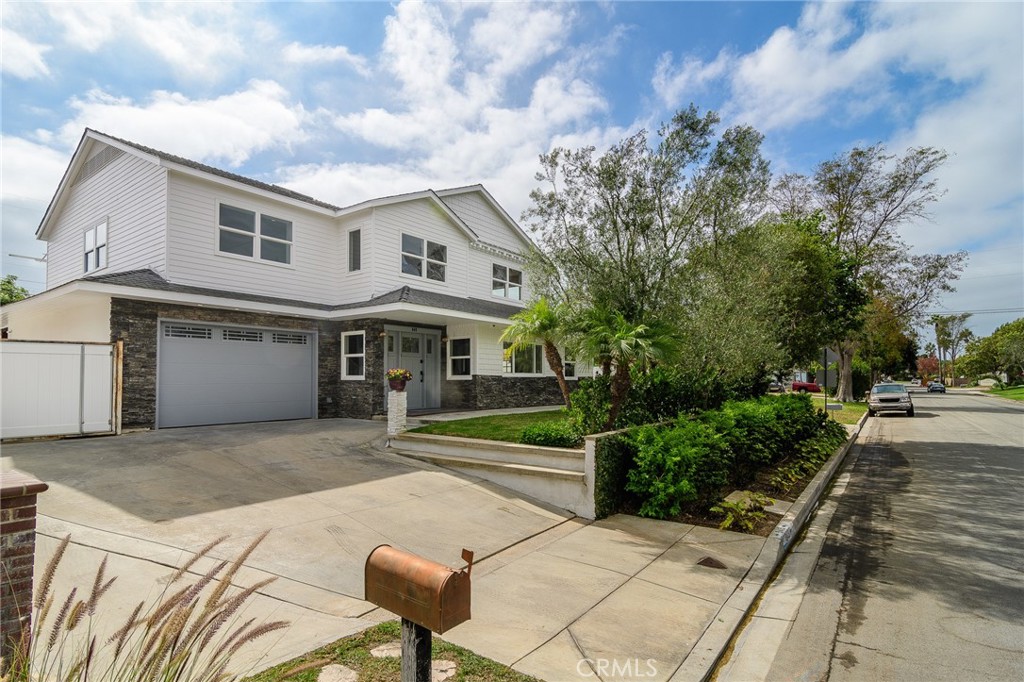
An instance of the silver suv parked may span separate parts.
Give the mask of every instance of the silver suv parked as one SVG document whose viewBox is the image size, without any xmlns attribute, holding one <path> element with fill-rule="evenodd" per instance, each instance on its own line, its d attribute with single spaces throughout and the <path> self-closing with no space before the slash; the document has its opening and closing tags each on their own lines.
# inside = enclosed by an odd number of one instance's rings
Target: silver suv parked
<svg viewBox="0 0 1024 682">
<path fill-rule="evenodd" d="M 868 402 L 868 415 L 873 417 L 880 412 L 898 411 L 905 412 L 908 417 L 914 417 L 914 407 L 909 393 L 903 384 L 889 383 L 883 383 L 874 385 L 870 392 Z"/>
</svg>

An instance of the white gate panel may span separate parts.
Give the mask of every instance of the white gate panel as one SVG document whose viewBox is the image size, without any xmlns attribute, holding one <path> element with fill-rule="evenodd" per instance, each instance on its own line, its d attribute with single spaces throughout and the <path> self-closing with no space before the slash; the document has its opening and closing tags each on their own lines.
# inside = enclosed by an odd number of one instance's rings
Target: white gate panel
<svg viewBox="0 0 1024 682">
<path fill-rule="evenodd" d="M 0 345 L 0 438 L 11 438 L 112 432 L 113 358 L 112 346 L 99 344 L 49 343 L 3 341 Z"/>
</svg>

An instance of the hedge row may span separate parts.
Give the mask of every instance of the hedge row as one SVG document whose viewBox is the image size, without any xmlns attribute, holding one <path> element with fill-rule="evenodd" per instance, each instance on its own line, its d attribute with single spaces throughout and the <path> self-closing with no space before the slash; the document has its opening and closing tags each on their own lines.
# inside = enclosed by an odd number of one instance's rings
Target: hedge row
<svg viewBox="0 0 1024 682">
<path fill-rule="evenodd" d="M 642 426 L 632 430 L 625 438 L 634 453 L 632 466 L 627 475 L 626 490 L 636 495 L 640 504 L 639 515 L 657 518 L 676 517 L 685 510 L 705 510 L 719 501 L 724 490 L 742 488 L 751 482 L 759 472 L 804 449 L 799 445 L 819 437 L 838 444 L 845 440 L 846 430 L 813 406 L 808 396 L 790 394 L 781 396 L 767 396 L 752 400 L 727 402 L 719 409 L 706 411 L 696 416 L 681 415 L 672 426 Z"/>
</svg>

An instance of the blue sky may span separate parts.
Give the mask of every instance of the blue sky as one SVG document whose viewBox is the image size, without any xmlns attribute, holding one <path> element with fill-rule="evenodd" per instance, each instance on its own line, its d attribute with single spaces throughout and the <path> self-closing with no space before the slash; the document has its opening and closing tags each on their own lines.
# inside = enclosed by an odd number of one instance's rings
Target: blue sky
<svg viewBox="0 0 1024 682">
<path fill-rule="evenodd" d="M 972 257 L 955 294 L 945 296 L 936 311 L 974 311 L 971 327 L 980 335 L 1024 314 L 1024 11 L 1022 3 L 780 3 L 764 2 L 550 3 L 6 3 L 2 4 L 2 267 L 35 293 L 43 287 L 42 265 L 7 254 L 42 255 L 35 229 L 85 126 L 257 178 L 285 185 L 340 206 L 399 192 L 483 182 L 514 217 L 528 206 L 539 154 L 555 146 L 608 145 L 641 128 L 653 129 L 689 102 L 720 112 L 724 125 L 747 123 L 765 133 L 764 150 L 775 172 L 812 172 L 815 164 L 855 146 L 881 142 L 897 153 L 911 146 L 940 146 L 952 155 L 938 177 L 947 192 L 929 220 L 903 229 L 903 239 L 918 252 L 970 251 Z"/>
</svg>

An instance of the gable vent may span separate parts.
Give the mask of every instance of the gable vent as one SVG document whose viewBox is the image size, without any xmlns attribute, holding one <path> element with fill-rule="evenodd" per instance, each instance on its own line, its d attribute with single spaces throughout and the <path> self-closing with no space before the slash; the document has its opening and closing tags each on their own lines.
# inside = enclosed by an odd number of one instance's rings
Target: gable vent
<svg viewBox="0 0 1024 682">
<path fill-rule="evenodd" d="M 76 185 L 85 181 L 97 173 L 112 161 L 125 153 L 121 150 L 106 145 L 102 150 L 85 162 L 75 181 Z"/>
<path fill-rule="evenodd" d="M 308 341 L 306 335 L 298 333 L 292 333 L 274 332 L 272 335 L 272 343 L 302 345 L 307 345 Z"/>
<path fill-rule="evenodd" d="M 223 340 L 228 341 L 263 342 L 263 333 L 259 331 L 231 329 L 223 329 Z"/>
<path fill-rule="evenodd" d="M 212 329 L 207 327 L 202 327 L 182 325 L 167 325 L 164 327 L 165 337 L 176 338 L 203 339 L 212 339 Z"/>
</svg>

